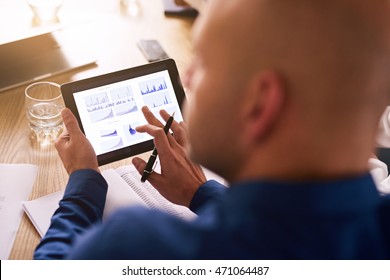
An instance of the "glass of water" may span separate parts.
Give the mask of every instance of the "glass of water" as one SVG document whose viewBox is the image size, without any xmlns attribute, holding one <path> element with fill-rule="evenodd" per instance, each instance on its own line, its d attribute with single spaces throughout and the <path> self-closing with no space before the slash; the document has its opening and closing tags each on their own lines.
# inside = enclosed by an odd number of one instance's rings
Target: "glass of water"
<svg viewBox="0 0 390 280">
<path fill-rule="evenodd" d="M 28 3 L 34 14 L 35 20 L 39 22 L 43 22 L 58 21 L 58 17 L 57 16 L 58 12 L 63 4 L 63 0 L 28 0 Z"/>
<path fill-rule="evenodd" d="M 38 82 L 28 86 L 25 90 L 25 101 L 26 113 L 29 124 L 32 131 L 32 136 L 42 145 L 53 143 L 62 131 L 63 127 L 61 112 L 64 107 L 65 107 L 59 85 L 51 82 Z"/>
</svg>

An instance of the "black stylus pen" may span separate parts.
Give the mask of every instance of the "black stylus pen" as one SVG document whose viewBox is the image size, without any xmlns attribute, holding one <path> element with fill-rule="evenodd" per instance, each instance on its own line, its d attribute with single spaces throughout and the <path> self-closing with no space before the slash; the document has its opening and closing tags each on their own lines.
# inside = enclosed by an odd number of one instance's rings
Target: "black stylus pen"
<svg viewBox="0 0 390 280">
<path fill-rule="evenodd" d="M 157 158 L 158 152 L 155 146 L 150 157 L 149 158 L 144 170 L 141 178 L 141 182 L 145 182 L 148 177 L 152 171 L 153 167 L 154 164 Z M 174 117 L 174 113 L 170 116 L 165 125 L 163 129 L 166 135 L 168 133 L 173 121 Z"/>
</svg>

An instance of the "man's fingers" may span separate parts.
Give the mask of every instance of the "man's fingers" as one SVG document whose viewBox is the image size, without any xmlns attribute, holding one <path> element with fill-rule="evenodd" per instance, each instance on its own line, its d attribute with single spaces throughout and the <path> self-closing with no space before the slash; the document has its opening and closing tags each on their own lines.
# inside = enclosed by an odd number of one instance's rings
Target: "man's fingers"
<svg viewBox="0 0 390 280">
<path fill-rule="evenodd" d="M 149 109 L 147 106 L 145 106 L 141 109 L 147 122 L 150 124 L 160 127 L 163 127 L 163 125 L 155 116 Z"/>
<path fill-rule="evenodd" d="M 172 130 L 175 135 L 175 138 L 182 146 L 185 142 L 185 135 L 182 126 L 177 121 L 173 120 L 170 130 Z M 147 123 L 159 127 L 164 127 L 164 125 L 160 120 L 156 118 L 153 112 L 151 112 L 147 106 L 145 106 L 141 108 Z M 164 110 L 160 110 L 160 115 L 165 122 L 169 121 L 168 120 L 171 116 L 168 112 Z M 145 128 L 141 128 L 144 126 L 140 126 L 135 129 L 139 132 L 145 132 Z"/>
<path fill-rule="evenodd" d="M 57 151 L 63 144 L 68 142 L 70 138 L 69 135 L 68 131 L 65 128 L 64 131 L 59 135 L 54 144 L 54 146 L 56 147 Z"/>
<path fill-rule="evenodd" d="M 145 170 L 146 162 L 140 158 L 136 157 L 132 159 L 132 162 L 135 167 L 141 176 L 143 173 L 144 168 Z"/>
<path fill-rule="evenodd" d="M 167 136 L 162 128 L 154 126 L 155 125 L 145 124 L 147 125 L 140 126 L 136 128 L 137 131 L 147 133 L 153 137 L 154 137 L 154 144 L 157 149 L 158 153 L 162 156 L 168 155 L 170 151 L 170 145 Z"/>
<path fill-rule="evenodd" d="M 183 0 L 175 0 L 175 4 L 181 6 L 188 6 L 190 5 Z"/>
<path fill-rule="evenodd" d="M 153 125 L 147 124 L 139 126 L 136 129 L 138 132 L 147 133 L 152 136 L 155 137 L 160 134 L 163 133 L 165 136 L 165 132 L 164 132 L 162 127 L 158 127 Z"/>
<path fill-rule="evenodd" d="M 155 172 L 151 172 L 153 173 L 150 173 L 147 179 L 148 182 L 158 190 L 158 187 L 161 183 L 162 179 L 162 175 Z M 132 162 L 135 167 L 139 173 L 141 175 L 142 175 L 146 165 L 146 162 L 140 158 L 136 157 L 132 159 Z"/>
<path fill-rule="evenodd" d="M 171 128 L 172 132 L 173 130 L 174 137 L 179 144 L 183 146 L 186 144 L 186 139 L 185 130 L 183 130 L 183 126 L 180 124 L 184 122 L 180 122 L 180 123 L 174 120 L 172 123 Z M 161 110 L 160 113 L 161 117 L 166 121 L 168 120 L 171 115 L 169 115 L 169 113 L 164 110 Z"/>
</svg>

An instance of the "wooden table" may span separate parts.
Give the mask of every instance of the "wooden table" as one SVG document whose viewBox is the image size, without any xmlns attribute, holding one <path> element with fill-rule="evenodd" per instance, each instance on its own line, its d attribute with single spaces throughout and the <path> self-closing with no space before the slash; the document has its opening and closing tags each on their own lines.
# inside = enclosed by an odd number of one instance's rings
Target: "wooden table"
<svg viewBox="0 0 390 280">
<path fill-rule="evenodd" d="M 138 15 L 133 15 L 120 4 L 120 0 L 65 0 L 59 15 L 59 22 L 38 24 L 34 21 L 32 13 L 24 0 L 2 0 L 0 4 L 0 43 L 63 26 L 71 28 L 79 28 L 84 39 L 92 40 L 96 46 L 93 51 L 97 53 L 98 61 L 97 66 L 87 67 L 47 79 L 59 84 L 121 69 L 147 63 L 135 43 L 140 39 L 157 39 L 169 55 L 176 60 L 180 73 L 185 70 L 191 58 L 190 30 L 193 23 L 193 18 L 165 17 L 161 0 L 138 0 L 140 9 Z M 64 189 L 68 176 L 61 162 L 53 145 L 42 147 L 30 139 L 30 132 L 24 110 L 24 86 L 4 92 L 0 93 L 0 163 L 29 163 L 39 166 L 38 175 L 29 199 L 35 199 L 50 193 Z M 31 259 L 33 252 L 39 241 L 40 237 L 28 218 L 24 215 L 9 259 Z M 125 160 L 104 166 L 102 170 L 119 166 L 125 164 L 131 164 L 131 159 Z M 7 31 L 3 27 L 3 21 L 7 21 Z"/>
</svg>

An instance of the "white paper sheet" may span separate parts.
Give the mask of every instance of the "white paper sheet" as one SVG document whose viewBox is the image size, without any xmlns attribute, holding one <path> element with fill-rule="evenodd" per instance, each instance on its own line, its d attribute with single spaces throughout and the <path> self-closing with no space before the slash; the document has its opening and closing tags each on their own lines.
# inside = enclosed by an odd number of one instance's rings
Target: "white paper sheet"
<svg viewBox="0 0 390 280">
<path fill-rule="evenodd" d="M 23 213 L 22 202 L 27 199 L 32 189 L 36 176 L 38 170 L 38 166 L 27 164 L 0 164 L 0 245 L 0 260 L 8 259 L 11 250 L 20 224 Z"/>
<path fill-rule="evenodd" d="M 65 191 L 59 191 L 30 201 L 26 201 L 22 202 L 23 208 L 36 229 L 41 237 L 43 237 L 47 231 L 49 227 L 51 222 L 51 218 L 59 206 L 59 202 L 63 197 Z"/>
</svg>

